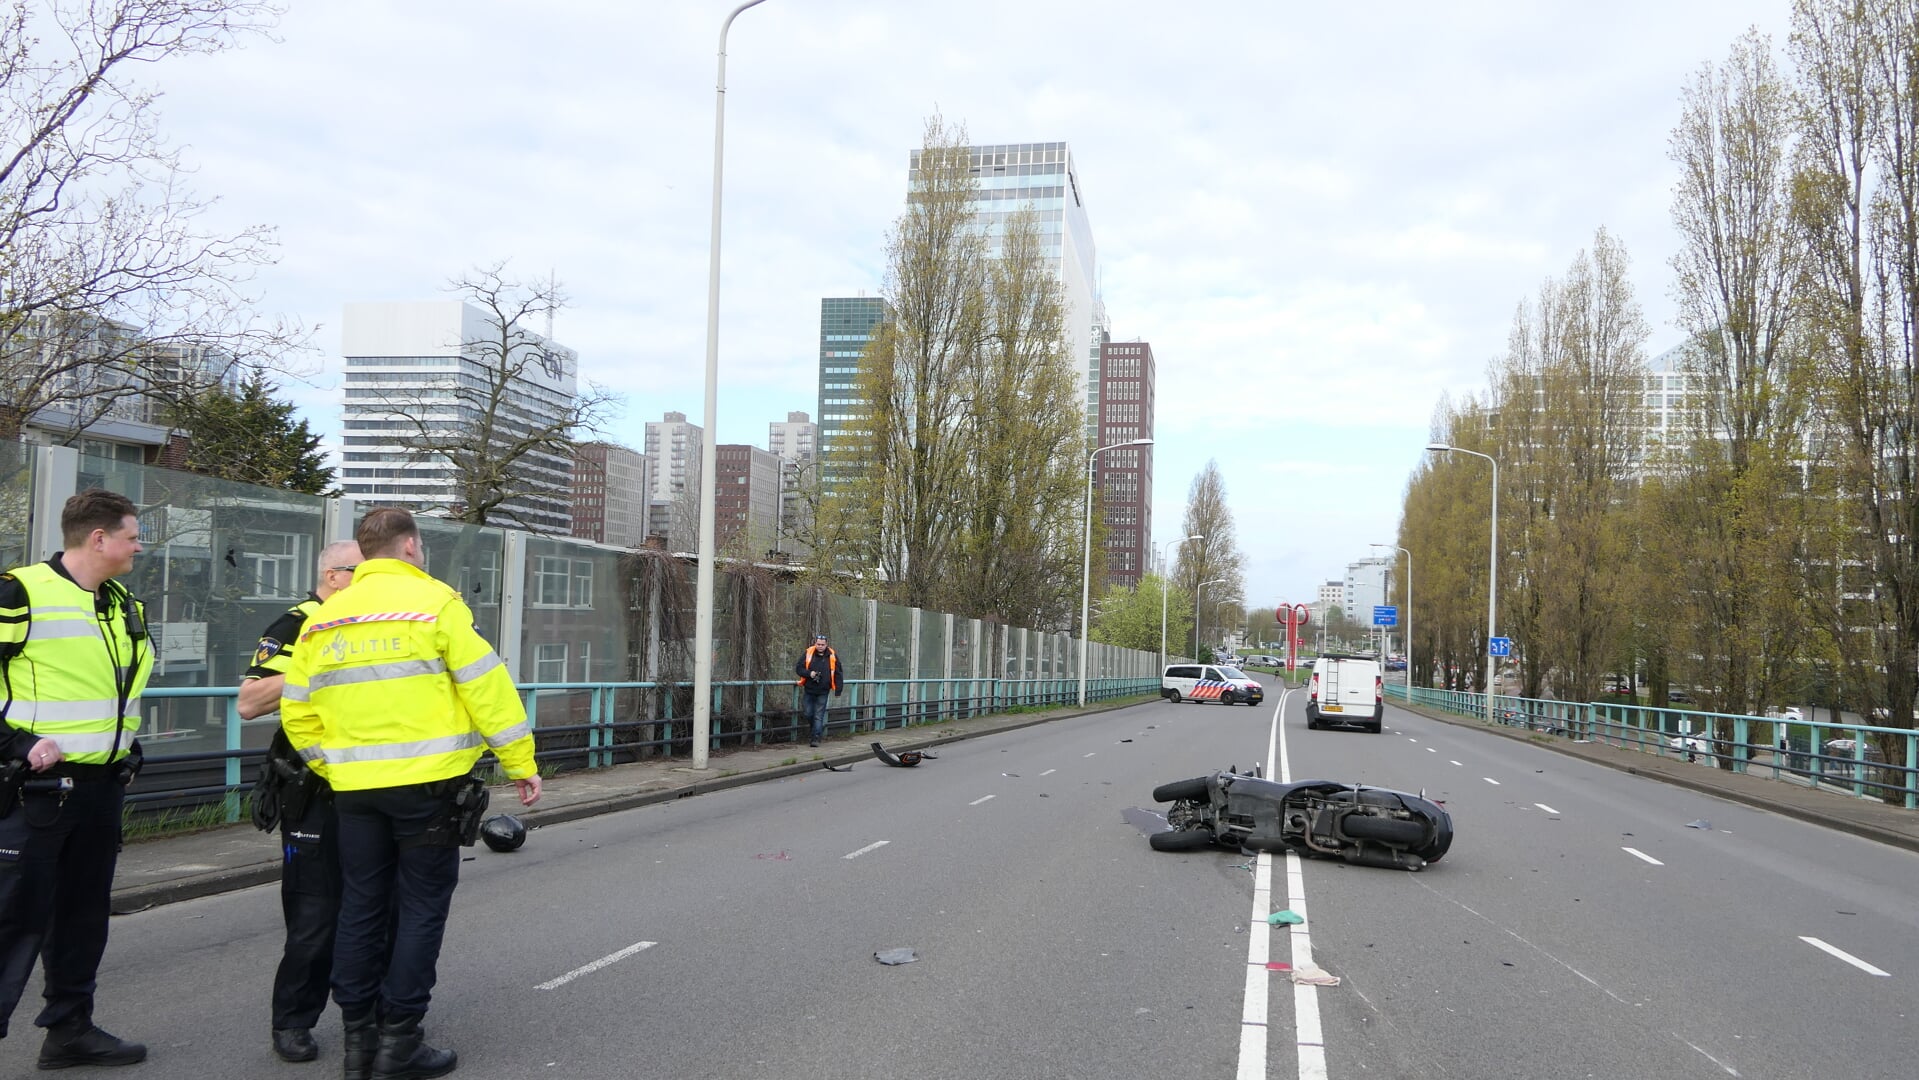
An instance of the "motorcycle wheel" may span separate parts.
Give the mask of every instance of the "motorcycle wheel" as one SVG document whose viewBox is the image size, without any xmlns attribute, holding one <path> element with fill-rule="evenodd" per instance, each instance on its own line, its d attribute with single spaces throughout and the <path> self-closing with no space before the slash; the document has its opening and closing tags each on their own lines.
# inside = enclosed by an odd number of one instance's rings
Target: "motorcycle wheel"
<svg viewBox="0 0 1919 1080">
<path fill-rule="evenodd" d="M 1196 850 L 1212 845 L 1214 835 L 1208 830 L 1161 831 L 1148 836 L 1149 845 L 1153 850 L 1174 852 Z"/>
<path fill-rule="evenodd" d="M 1200 777 L 1187 780 L 1163 784 L 1155 788 L 1152 794 L 1154 801 L 1169 803 L 1187 800 L 1204 803 L 1209 801 L 1208 777 Z"/>
</svg>

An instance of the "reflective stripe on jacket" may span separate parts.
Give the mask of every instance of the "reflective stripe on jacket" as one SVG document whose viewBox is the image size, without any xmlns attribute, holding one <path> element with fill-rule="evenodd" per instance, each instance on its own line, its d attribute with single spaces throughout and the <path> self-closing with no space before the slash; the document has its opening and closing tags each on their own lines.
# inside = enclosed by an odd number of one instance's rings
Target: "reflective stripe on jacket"
<svg viewBox="0 0 1919 1080">
<path fill-rule="evenodd" d="M 492 748 L 510 777 L 520 779 L 535 774 L 533 735 L 523 706 L 499 656 L 474 629 L 472 613 L 456 591 L 408 563 L 395 559 L 369 559 L 360 564 L 351 587 L 329 597 L 307 622 L 294 648 L 281 699 L 281 723 L 296 751 L 340 792 L 438 781 L 468 773 L 485 748 Z"/>
<path fill-rule="evenodd" d="M 120 589 L 102 584 L 116 598 L 104 615 L 97 610 L 95 596 L 47 562 L 18 568 L 8 575 L 25 590 L 26 606 L 0 607 L 0 643 L 20 650 L 6 665 L 4 687 L 8 697 L 6 724 L 34 736 L 53 738 L 69 763 L 98 766 L 126 756 L 140 726 L 140 697 L 152 668 L 153 654 L 148 642 L 135 642 L 128 633 L 122 602 L 140 606 Z M 121 685 L 129 666 L 135 664 L 124 710 L 120 708 Z"/>
</svg>

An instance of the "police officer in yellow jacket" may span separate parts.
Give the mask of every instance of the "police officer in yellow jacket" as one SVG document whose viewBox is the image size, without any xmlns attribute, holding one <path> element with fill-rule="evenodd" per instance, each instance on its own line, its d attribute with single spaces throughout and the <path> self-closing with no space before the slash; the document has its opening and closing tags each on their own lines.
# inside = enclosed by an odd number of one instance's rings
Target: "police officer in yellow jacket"
<svg viewBox="0 0 1919 1080">
<path fill-rule="evenodd" d="M 141 549 L 136 506 L 117 493 L 93 489 L 68 498 L 60 518 L 64 550 L 43 563 L 21 567 L 0 578 L 0 683 L 5 689 L 4 725 L 0 725 L 0 812 L 0 991 L 0 1037 L 29 980 L 37 956 L 43 959 L 45 1005 L 34 1023 L 48 1030 L 37 1061 L 41 1069 L 88 1065 L 127 1065 L 145 1060 L 145 1046 L 120 1040 L 92 1023 L 97 969 L 104 953 L 125 790 L 138 766 L 139 700 L 153 664 L 142 608 L 114 578 L 129 572 Z"/>
<path fill-rule="evenodd" d="M 281 903 L 286 933 L 283 953 L 276 970 L 271 1005 L 272 1046 L 277 1056 L 288 1062 L 313 1061 L 319 1053 L 311 1031 L 327 1004 L 341 888 L 336 817 L 332 792 L 325 781 L 307 771 L 282 730 L 277 729 L 270 750 L 268 768 L 284 770 L 272 796 L 256 789 L 255 800 L 272 799 L 282 842 Z M 325 545 L 319 559 L 316 590 L 266 627 L 238 693 L 238 712 L 246 721 L 276 714 L 293 647 L 307 621 L 325 600 L 349 584 L 361 559 L 357 542 L 348 540 Z M 277 823 L 260 818 L 256 801 L 256 821 L 269 830 Z"/>
<path fill-rule="evenodd" d="M 502 660 L 474 629 L 472 613 L 454 590 L 426 574 L 423 542 L 410 512 L 383 507 L 369 512 L 355 531 L 363 557 L 351 587 L 329 598 L 304 626 L 282 689 L 282 724 L 295 750 L 328 780 L 336 795 L 343 891 L 331 985 L 345 1024 L 344 1076 L 349 1080 L 426 1080 L 455 1068 L 455 1054 L 425 1045 L 419 1025 L 427 1009 L 460 860 L 458 835 L 447 828 L 453 797 L 462 790 L 484 749 L 492 748 L 526 806 L 540 798 L 532 729 Z M 388 911 L 395 911 L 388 958 Z"/>
</svg>

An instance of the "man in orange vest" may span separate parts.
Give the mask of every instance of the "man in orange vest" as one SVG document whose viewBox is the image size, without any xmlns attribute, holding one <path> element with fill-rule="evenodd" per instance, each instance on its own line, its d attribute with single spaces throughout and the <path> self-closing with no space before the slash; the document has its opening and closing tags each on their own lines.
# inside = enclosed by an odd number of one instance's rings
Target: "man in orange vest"
<svg viewBox="0 0 1919 1080">
<path fill-rule="evenodd" d="M 837 695 L 843 692 L 840 667 L 836 652 L 829 646 L 826 634 L 817 634 L 812 645 L 806 649 L 794 668 L 802 694 L 802 714 L 811 724 L 810 746 L 817 747 L 824 734 L 828 693 Z"/>
</svg>

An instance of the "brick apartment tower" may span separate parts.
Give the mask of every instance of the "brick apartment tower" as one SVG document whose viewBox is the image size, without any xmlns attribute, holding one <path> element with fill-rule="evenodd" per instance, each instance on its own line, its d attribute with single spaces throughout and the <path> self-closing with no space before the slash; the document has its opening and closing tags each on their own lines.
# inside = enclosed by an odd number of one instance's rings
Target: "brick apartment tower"
<svg viewBox="0 0 1919 1080">
<path fill-rule="evenodd" d="M 1135 587 L 1146 570 L 1152 535 L 1153 446 L 1108 451 L 1098 457 L 1096 477 L 1105 524 L 1106 583 Z M 1108 446 L 1154 436 L 1155 365 L 1151 344 L 1142 341 L 1109 342 L 1100 345 L 1097 430 L 1097 446 Z"/>
<path fill-rule="evenodd" d="M 778 537 L 782 467 L 780 457 L 759 447 L 742 444 L 721 444 L 716 447 L 715 541 L 717 549 L 726 550 L 743 534 L 749 545 L 748 556 L 757 560 L 776 545 Z"/>
</svg>

